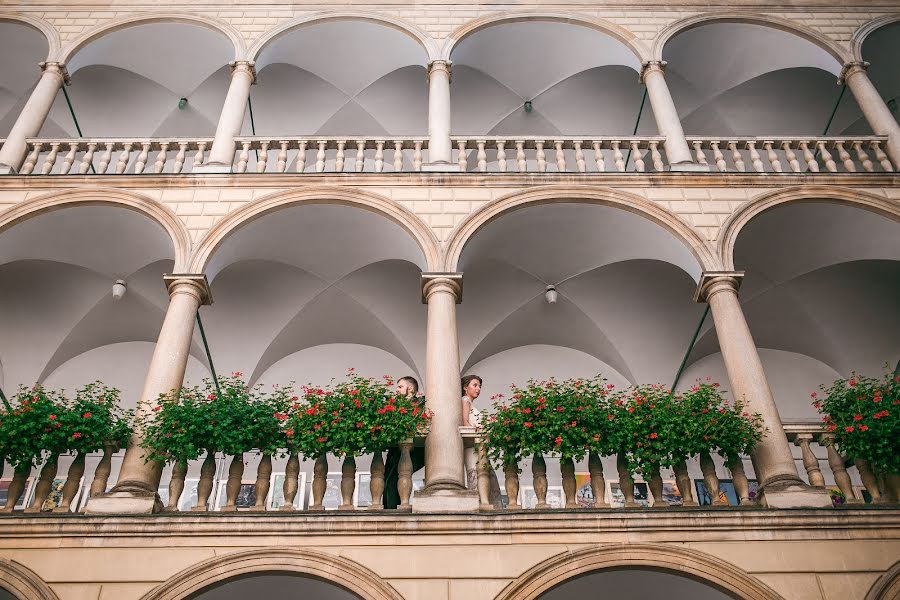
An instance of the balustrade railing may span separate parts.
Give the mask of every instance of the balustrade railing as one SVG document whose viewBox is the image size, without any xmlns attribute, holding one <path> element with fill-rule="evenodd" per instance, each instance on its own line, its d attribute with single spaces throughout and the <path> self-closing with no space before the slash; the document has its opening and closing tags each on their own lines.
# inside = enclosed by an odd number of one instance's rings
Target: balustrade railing
<svg viewBox="0 0 900 600">
<path fill-rule="evenodd" d="M 489 173 L 657 173 L 669 170 L 663 136 L 612 137 L 608 136 L 456 136 L 452 138 L 454 167 L 462 172 Z M 701 170 L 716 173 L 861 173 L 892 172 L 896 170 L 885 152 L 886 136 L 836 137 L 688 137 L 688 143 Z M 366 137 L 276 137 L 237 137 L 231 173 L 406 173 L 430 170 L 427 137 L 382 138 Z M 26 160 L 19 172 L 24 175 L 153 174 L 186 174 L 195 172 L 195 166 L 204 164 L 212 143 L 212 138 L 94 138 L 90 139 L 28 139 Z"/>
</svg>

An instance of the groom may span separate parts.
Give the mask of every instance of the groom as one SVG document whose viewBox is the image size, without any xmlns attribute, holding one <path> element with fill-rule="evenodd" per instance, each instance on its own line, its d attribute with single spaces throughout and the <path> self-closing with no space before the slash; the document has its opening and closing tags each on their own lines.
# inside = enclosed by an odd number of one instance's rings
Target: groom
<svg viewBox="0 0 900 600">
<path fill-rule="evenodd" d="M 401 454 L 399 447 L 389 448 L 385 465 L 385 484 L 383 496 L 384 509 L 396 509 L 400 502 L 398 487 L 399 465 Z M 395 392 L 398 396 L 413 397 L 418 393 L 419 386 L 417 380 L 411 376 L 405 376 L 398 380 Z M 412 462 L 413 474 L 424 466 L 424 447 L 413 447 L 410 452 Z"/>
</svg>

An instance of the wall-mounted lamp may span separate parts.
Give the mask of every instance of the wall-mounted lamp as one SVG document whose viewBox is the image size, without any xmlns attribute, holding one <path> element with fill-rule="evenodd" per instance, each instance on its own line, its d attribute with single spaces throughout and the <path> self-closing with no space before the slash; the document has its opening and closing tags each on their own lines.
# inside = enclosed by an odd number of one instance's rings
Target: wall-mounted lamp
<svg viewBox="0 0 900 600">
<path fill-rule="evenodd" d="M 548 304 L 553 304 L 557 302 L 558 298 L 558 292 L 555 287 L 555 286 L 551 285 L 547 287 L 545 293 L 545 299 Z"/>
<path fill-rule="evenodd" d="M 113 299 L 117 301 L 121 299 L 125 294 L 127 289 L 126 282 L 120 279 L 116 281 L 112 287 L 112 293 Z"/>
<path fill-rule="evenodd" d="M 185 97 L 181 97 L 178 102 L 178 109 L 183 111 L 186 107 L 188 103 L 188 99 Z"/>
<path fill-rule="evenodd" d="M 528 100 L 530 101 L 525 101 L 524 106 L 524 111 L 527 113 L 531 113 L 533 109 L 532 101 Z"/>
</svg>

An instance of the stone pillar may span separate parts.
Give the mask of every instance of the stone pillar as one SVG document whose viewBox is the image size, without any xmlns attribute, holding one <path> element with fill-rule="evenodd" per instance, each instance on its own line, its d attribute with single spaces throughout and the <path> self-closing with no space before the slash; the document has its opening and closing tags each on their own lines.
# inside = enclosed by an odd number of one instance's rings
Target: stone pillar
<svg viewBox="0 0 900 600">
<path fill-rule="evenodd" d="M 868 76 L 867 69 L 870 63 L 866 62 L 851 62 L 844 65 L 838 83 L 845 83 L 850 89 L 868 123 L 875 134 L 888 136 L 886 151 L 896 170 L 900 169 L 900 126 L 895 118 Z"/>
<path fill-rule="evenodd" d="M 743 272 L 703 272 L 694 300 L 709 302 L 721 351 L 731 385 L 731 395 L 737 401 L 741 401 L 749 412 L 760 413 L 767 430 L 751 455 L 756 476 L 760 483 L 760 503 L 773 508 L 808 506 L 830 506 L 830 501 L 824 491 L 809 487 L 800 479 L 775 401 L 769 388 L 759 355 L 743 313 L 737 294 L 743 276 Z"/>
<path fill-rule="evenodd" d="M 641 81 L 646 85 L 649 99 L 653 110 L 659 133 L 666 137 L 665 147 L 667 160 L 671 168 L 686 164 L 690 165 L 694 163 L 693 157 L 686 141 L 684 132 L 673 100 L 665 79 L 664 72 L 666 61 L 648 61 L 643 67 L 640 75 Z"/>
<path fill-rule="evenodd" d="M 194 325 L 198 308 L 203 304 L 212 304 L 211 294 L 205 275 L 166 275 L 164 279 L 170 296 L 170 301 L 152 357 L 141 398 L 139 411 L 150 411 L 160 395 L 178 388 L 182 385 L 194 331 Z M 157 462 L 145 462 L 146 453 L 141 446 L 141 431 L 136 431 L 129 442 L 120 470 L 118 481 L 110 493 L 91 499 L 85 512 L 97 514 L 130 514 L 159 512 L 163 509 L 157 491 L 163 466 Z"/>
<path fill-rule="evenodd" d="M 65 66 L 58 62 L 41 62 L 40 66 L 42 70 L 42 75 L 14 124 L 0 151 L 0 174 L 4 173 L 17 172 L 21 167 L 27 152 L 25 139 L 34 137 L 38 135 L 50 111 L 59 89 L 69 81 Z"/>
<path fill-rule="evenodd" d="M 427 307 L 426 369 L 425 377 L 426 405 L 432 416 L 430 430 L 425 443 L 425 489 L 416 495 L 413 509 L 425 511 L 456 510 L 475 510 L 479 507 L 476 490 L 466 491 L 464 475 L 464 451 L 463 440 L 459 432 L 462 421 L 459 358 L 456 317 L 456 304 L 462 300 L 462 275 L 458 273 L 423 273 L 422 278 L 422 295 Z"/>
<path fill-rule="evenodd" d="M 235 149 L 235 137 L 239 136 L 242 128 L 251 86 L 255 81 L 256 74 L 253 61 L 239 61 L 230 64 L 232 68 L 231 81 L 229 87 L 218 122 L 214 140 L 207 160 L 200 172 L 221 172 L 230 173 L 234 159 Z M 195 167 L 194 172 L 198 172 Z"/>
<path fill-rule="evenodd" d="M 449 61 L 437 60 L 429 63 L 427 76 L 429 88 L 428 103 L 429 161 L 421 170 L 458 171 L 459 167 L 457 163 L 451 161 L 451 142 L 450 138 L 451 108 L 450 97 L 451 67 Z"/>
</svg>

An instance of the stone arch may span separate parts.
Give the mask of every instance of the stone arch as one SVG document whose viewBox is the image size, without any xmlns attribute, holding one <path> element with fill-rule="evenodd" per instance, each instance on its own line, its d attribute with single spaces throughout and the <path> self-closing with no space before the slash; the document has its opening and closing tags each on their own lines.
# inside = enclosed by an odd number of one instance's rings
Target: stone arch
<svg viewBox="0 0 900 600">
<path fill-rule="evenodd" d="M 444 270 L 453 272 L 457 270 L 462 253 L 467 243 L 483 228 L 496 219 L 513 211 L 532 206 L 556 203 L 584 203 L 604 205 L 622 209 L 645 218 L 666 230 L 690 250 L 702 270 L 716 270 L 720 268 L 718 260 L 709 246 L 691 226 L 664 208 L 642 197 L 622 191 L 588 186 L 566 187 L 547 186 L 505 196 L 489 203 L 469 216 L 454 229 L 447 243 L 444 266 Z"/>
<path fill-rule="evenodd" d="M 802 38 L 820 47 L 832 56 L 841 66 L 847 62 L 849 58 L 846 50 L 824 35 L 804 25 L 787 19 L 761 14 L 735 11 L 727 12 L 705 13 L 688 17 L 677 21 L 669 25 L 658 33 L 653 43 L 652 54 L 654 60 L 662 60 L 665 45 L 678 34 L 693 28 L 717 22 L 723 22 L 753 24 L 771 27 Z"/>
<path fill-rule="evenodd" d="M 900 599 L 900 561 L 898 561 L 875 582 L 865 597 L 865 600 L 896 600 Z"/>
<path fill-rule="evenodd" d="M 77 206 L 108 205 L 126 208 L 142 214 L 163 227 L 171 239 L 175 257 L 174 272 L 182 272 L 187 267 L 191 246 L 190 236 L 185 226 L 171 210 L 155 200 L 143 195 L 116 189 L 99 189 L 55 192 L 20 203 L 0 213 L 0 233 L 13 226 L 35 216 L 53 211 Z"/>
<path fill-rule="evenodd" d="M 43 34 L 48 44 L 48 55 L 46 59 L 48 61 L 52 60 L 60 52 L 61 44 L 59 33 L 51 24 L 37 17 L 29 15 L 6 13 L 0 12 L 0 21 L 20 23 L 31 27 Z"/>
<path fill-rule="evenodd" d="M 200 26 L 221 34 L 231 41 L 234 48 L 234 60 L 242 60 L 246 55 L 246 46 L 241 36 L 231 25 L 210 17 L 194 14 L 172 13 L 139 14 L 130 15 L 110 21 L 83 33 L 59 52 L 58 61 L 65 63 L 71 60 L 78 52 L 90 43 L 110 33 L 135 26 L 158 23 L 177 23 Z"/>
<path fill-rule="evenodd" d="M 21 600 L 58 600 L 58 597 L 46 583 L 34 572 L 17 562 L 6 558 L 0 558 L 0 587 L 8 591 Z"/>
<path fill-rule="evenodd" d="M 734 247 L 741 231 L 755 216 L 784 204 L 804 202 L 822 202 L 843 204 L 874 212 L 900 223 L 900 204 L 876 195 L 858 190 L 829 186 L 809 185 L 795 187 L 761 195 L 740 206 L 725 222 L 722 226 L 718 241 L 717 253 L 725 270 L 734 270 Z"/>
<path fill-rule="evenodd" d="M 198 243 L 190 264 L 192 273 L 203 273 L 216 250 L 229 236 L 251 221 L 283 208 L 302 205 L 331 204 L 350 206 L 370 211 L 380 215 L 399 225 L 418 245 L 422 252 L 428 270 L 436 270 L 440 262 L 439 243 L 433 231 L 416 215 L 408 209 L 379 195 L 354 189 L 335 187 L 311 187 L 298 190 L 274 193 L 247 204 L 224 217 Z"/>
<path fill-rule="evenodd" d="M 247 54 L 249 60 L 255 61 L 266 46 L 280 37 L 292 31 L 303 27 L 327 22 L 342 21 L 364 21 L 391 28 L 408 36 L 421 45 L 430 61 L 438 58 L 438 46 L 434 39 L 417 27 L 403 20 L 397 18 L 370 12 L 360 11 L 332 11 L 300 17 L 290 20 L 265 33 L 252 45 Z"/>
<path fill-rule="evenodd" d="M 402 596 L 380 578 L 362 565 L 345 558 L 309 550 L 281 548 L 237 552 L 212 558 L 185 569 L 143 596 L 141 600 L 182 600 L 212 585 L 242 576 L 276 572 L 303 575 L 333 583 L 358 595 L 365 600 L 403 600 Z"/>
<path fill-rule="evenodd" d="M 454 49 L 466 37 L 495 25 L 527 21 L 549 21 L 565 23 L 587 27 L 608 35 L 625 45 L 635 56 L 642 65 L 649 59 L 650 54 L 644 43 L 632 32 L 616 24 L 609 21 L 559 12 L 539 11 L 509 11 L 490 14 L 463 24 L 449 35 L 440 54 L 440 59 L 449 60 Z"/>
<path fill-rule="evenodd" d="M 733 565 L 713 556 L 696 550 L 659 544 L 636 544 L 629 543 L 607 545 L 563 552 L 531 568 L 504 588 L 494 600 L 536 600 L 541 594 L 566 581 L 581 575 L 604 570 L 646 568 L 683 576 L 711 585 L 739 600 L 783 600 L 779 594 L 755 578 Z"/>
<path fill-rule="evenodd" d="M 883 27 L 900 21 L 900 13 L 880 17 L 866 23 L 854 32 L 850 42 L 851 46 L 852 61 L 856 62 L 860 62 L 864 61 L 862 51 L 863 46 L 868 36 Z"/>
</svg>

